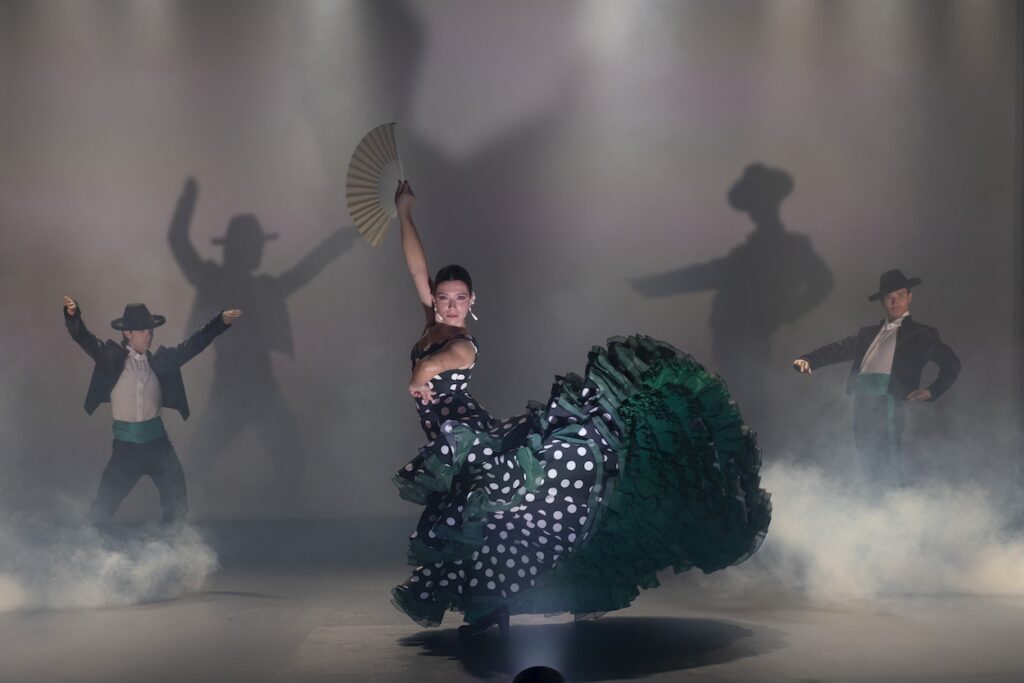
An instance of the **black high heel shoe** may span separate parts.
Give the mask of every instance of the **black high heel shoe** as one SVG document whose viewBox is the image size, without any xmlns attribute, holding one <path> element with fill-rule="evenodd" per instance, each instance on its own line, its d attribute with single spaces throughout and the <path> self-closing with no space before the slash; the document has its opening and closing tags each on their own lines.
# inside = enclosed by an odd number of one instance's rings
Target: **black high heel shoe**
<svg viewBox="0 0 1024 683">
<path fill-rule="evenodd" d="M 509 631 L 509 615 L 507 606 L 503 606 L 496 609 L 484 617 L 469 624 L 463 625 L 458 628 L 458 634 L 462 637 L 476 637 L 482 635 L 492 627 L 497 624 L 501 638 L 507 638 Z"/>
</svg>

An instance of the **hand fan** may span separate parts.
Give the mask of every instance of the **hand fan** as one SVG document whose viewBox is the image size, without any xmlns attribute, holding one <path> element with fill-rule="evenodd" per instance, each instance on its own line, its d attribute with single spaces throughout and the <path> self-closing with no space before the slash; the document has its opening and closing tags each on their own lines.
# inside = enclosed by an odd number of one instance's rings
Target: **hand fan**
<svg viewBox="0 0 1024 683">
<path fill-rule="evenodd" d="M 346 198 L 348 211 L 359 233 L 373 246 L 378 245 L 397 214 L 394 198 L 394 193 L 398 180 L 405 177 L 398 153 L 395 133 L 396 123 L 387 123 L 374 128 L 362 138 L 351 157 L 346 178 Z"/>
</svg>

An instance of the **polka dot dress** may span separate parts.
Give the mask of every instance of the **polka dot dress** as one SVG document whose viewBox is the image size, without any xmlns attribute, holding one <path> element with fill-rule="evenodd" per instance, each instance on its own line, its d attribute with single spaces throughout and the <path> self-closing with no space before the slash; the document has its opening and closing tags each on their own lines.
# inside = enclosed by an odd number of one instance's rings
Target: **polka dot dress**
<svg viewBox="0 0 1024 683">
<path fill-rule="evenodd" d="M 437 624 L 448 607 L 486 613 L 509 597 L 532 587 L 540 576 L 574 548 L 586 533 L 591 505 L 601 499 L 595 490 L 608 462 L 616 460 L 602 432 L 616 429 L 610 413 L 604 413 L 602 429 L 582 424 L 580 417 L 566 413 L 555 402 L 544 411 L 535 408 L 526 414 L 496 422 L 468 391 L 471 369 L 448 371 L 431 380 L 436 397 L 428 406 L 416 401 L 421 425 L 428 439 L 415 458 L 397 473 L 396 481 L 404 496 L 425 505 L 425 511 L 411 540 L 410 559 L 435 559 L 417 567 L 410 578 L 397 589 L 412 609 L 399 605 L 422 623 Z M 580 425 L 541 444 L 535 436 L 561 421 L 567 426 Z M 413 362 L 440 349 L 447 341 L 413 353 Z M 465 339 L 477 346 L 476 339 L 466 335 Z M 528 446 L 532 433 L 536 448 Z"/>
<path fill-rule="evenodd" d="M 470 622 L 503 605 L 515 612 L 532 611 L 530 593 L 543 582 L 546 575 L 585 545 L 596 520 L 618 477 L 625 429 L 617 409 L 622 399 L 610 385 L 572 375 L 557 379 L 546 404 L 529 403 L 527 413 L 500 421 L 493 419 L 468 390 L 473 368 L 448 371 L 433 378 L 434 399 L 427 406 L 416 400 L 420 423 L 426 435 L 426 444 L 393 478 L 403 497 L 425 508 L 409 544 L 409 561 L 415 568 L 407 580 L 392 591 L 394 604 L 422 625 L 438 625 L 448 609 L 462 611 Z M 413 362 L 440 350 L 450 339 L 422 350 L 413 348 Z M 473 336 L 458 337 L 477 345 Z M 735 497 L 735 487 L 726 495 Z"/>
</svg>

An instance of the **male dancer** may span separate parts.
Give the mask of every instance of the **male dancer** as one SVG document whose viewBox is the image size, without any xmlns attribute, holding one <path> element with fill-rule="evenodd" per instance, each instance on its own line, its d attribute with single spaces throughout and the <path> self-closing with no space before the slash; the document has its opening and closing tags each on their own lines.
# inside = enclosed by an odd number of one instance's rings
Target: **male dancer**
<svg viewBox="0 0 1024 683">
<path fill-rule="evenodd" d="M 936 328 L 920 324 L 910 317 L 909 306 L 913 297 L 911 289 L 922 282 L 920 278 L 907 278 L 898 268 L 881 274 L 878 291 L 868 297 L 869 301 L 880 300 L 886 314 L 885 321 L 861 328 L 856 334 L 805 354 L 793 361 L 794 370 L 809 375 L 813 369 L 846 361 L 853 361 L 847 384 L 847 393 L 855 394 L 854 417 L 855 442 L 868 478 L 876 483 L 903 483 L 900 462 L 901 437 L 904 425 L 904 402 L 935 401 L 953 385 L 961 369 L 960 361 L 950 347 L 942 342 Z M 928 388 L 920 388 L 922 372 L 929 360 L 939 367 L 939 375 Z"/>
<path fill-rule="evenodd" d="M 111 326 L 124 334 L 120 344 L 112 340 L 102 342 L 85 327 L 77 301 L 65 295 L 64 303 L 65 324 L 72 338 L 95 362 L 84 406 L 90 416 L 101 402 L 111 402 L 114 435 L 112 455 L 102 475 L 97 495 L 91 509 L 91 520 L 97 524 L 110 521 L 119 505 L 142 476 L 149 475 L 159 491 L 164 524 L 184 521 L 187 510 L 187 496 L 184 476 L 180 462 L 166 433 L 160 414 L 162 406 L 175 409 L 187 420 L 189 413 L 180 367 L 200 352 L 231 325 L 242 313 L 236 309 L 222 311 L 188 339 L 174 348 L 159 347 L 154 354 L 150 352 L 154 329 L 165 323 L 165 316 L 152 315 L 144 304 L 128 304 L 122 317 L 111 322 Z"/>
</svg>

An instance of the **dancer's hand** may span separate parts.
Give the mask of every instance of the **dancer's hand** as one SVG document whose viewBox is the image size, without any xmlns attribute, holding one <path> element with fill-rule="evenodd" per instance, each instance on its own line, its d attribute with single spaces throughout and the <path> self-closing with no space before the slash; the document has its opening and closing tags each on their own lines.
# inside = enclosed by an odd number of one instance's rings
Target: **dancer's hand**
<svg viewBox="0 0 1024 683">
<path fill-rule="evenodd" d="M 433 390 L 431 382 L 428 382 L 421 385 L 410 385 L 408 388 L 410 394 L 421 401 L 425 405 L 429 404 L 433 399 Z"/>
<path fill-rule="evenodd" d="M 907 395 L 906 399 L 908 402 L 923 401 L 927 401 L 931 400 L 932 396 L 929 390 L 925 388 L 921 388 L 914 391 Z"/>
<path fill-rule="evenodd" d="M 68 296 L 64 296 L 63 299 L 64 303 L 64 307 L 68 314 L 72 316 L 76 315 L 77 309 L 77 304 L 72 298 Z"/>
<path fill-rule="evenodd" d="M 792 364 L 795 370 L 802 374 L 812 374 L 812 370 L 809 362 L 804 359 L 795 359 Z"/>
<path fill-rule="evenodd" d="M 242 315 L 242 311 L 239 309 L 229 309 L 231 310 L 226 310 L 221 313 L 222 322 L 227 325 L 231 325 L 235 321 Z"/>
<path fill-rule="evenodd" d="M 407 216 L 411 214 L 411 210 L 416 200 L 415 196 L 408 181 L 403 180 L 399 180 L 395 195 L 395 201 L 399 216 Z"/>
</svg>

